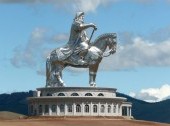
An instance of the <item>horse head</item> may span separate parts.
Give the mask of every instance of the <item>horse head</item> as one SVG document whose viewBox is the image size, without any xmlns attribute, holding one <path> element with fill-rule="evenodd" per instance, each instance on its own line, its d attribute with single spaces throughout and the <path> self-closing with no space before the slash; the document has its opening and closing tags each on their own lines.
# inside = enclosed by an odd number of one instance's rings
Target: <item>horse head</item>
<svg viewBox="0 0 170 126">
<path fill-rule="evenodd" d="M 105 34 L 107 45 L 109 48 L 109 50 L 103 53 L 103 57 L 105 57 L 110 56 L 110 55 L 115 53 L 116 51 L 117 44 L 117 40 L 116 37 L 117 39 L 116 33 L 108 33 L 110 34 Z"/>
</svg>

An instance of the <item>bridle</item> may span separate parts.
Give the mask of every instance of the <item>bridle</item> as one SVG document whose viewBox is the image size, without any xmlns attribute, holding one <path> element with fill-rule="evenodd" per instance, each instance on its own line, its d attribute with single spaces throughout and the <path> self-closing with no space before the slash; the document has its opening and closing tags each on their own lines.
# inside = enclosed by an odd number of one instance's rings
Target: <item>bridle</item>
<svg viewBox="0 0 170 126">
<path fill-rule="evenodd" d="M 104 52 L 102 57 L 106 57 L 110 56 L 110 55 L 115 53 L 116 51 L 116 45 L 117 45 L 116 41 L 113 40 L 117 40 L 116 39 L 112 37 L 113 38 L 109 38 L 109 45 L 112 47 L 106 52 Z M 111 40 L 110 41 L 110 39 L 111 39 Z"/>
</svg>

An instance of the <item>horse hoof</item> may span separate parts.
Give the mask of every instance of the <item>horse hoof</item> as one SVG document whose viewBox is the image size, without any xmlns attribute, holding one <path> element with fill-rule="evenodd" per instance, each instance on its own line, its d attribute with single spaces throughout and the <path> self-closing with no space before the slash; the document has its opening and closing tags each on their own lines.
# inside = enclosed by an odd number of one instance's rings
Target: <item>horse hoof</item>
<svg viewBox="0 0 170 126">
<path fill-rule="evenodd" d="M 90 83 L 90 87 L 96 87 L 96 83 Z"/>
<path fill-rule="evenodd" d="M 65 87 L 65 84 L 60 84 L 60 87 Z"/>
</svg>

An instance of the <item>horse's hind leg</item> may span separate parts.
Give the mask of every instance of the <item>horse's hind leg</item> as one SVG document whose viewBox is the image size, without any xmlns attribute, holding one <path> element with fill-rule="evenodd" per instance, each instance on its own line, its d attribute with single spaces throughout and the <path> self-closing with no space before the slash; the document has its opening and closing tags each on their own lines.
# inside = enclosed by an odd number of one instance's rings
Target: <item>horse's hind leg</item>
<svg viewBox="0 0 170 126">
<path fill-rule="evenodd" d="M 97 64 L 91 65 L 89 67 L 89 83 L 91 87 L 96 87 L 96 76 L 99 64 L 98 62 Z"/>
</svg>

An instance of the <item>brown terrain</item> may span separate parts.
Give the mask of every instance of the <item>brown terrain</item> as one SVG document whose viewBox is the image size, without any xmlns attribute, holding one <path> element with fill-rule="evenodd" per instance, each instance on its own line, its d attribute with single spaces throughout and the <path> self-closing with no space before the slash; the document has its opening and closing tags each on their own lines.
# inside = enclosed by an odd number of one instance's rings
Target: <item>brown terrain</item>
<svg viewBox="0 0 170 126">
<path fill-rule="evenodd" d="M 26 117 L 22 115 L 8 112 L 0 112 L 0 126 L 170 126 L 170 124 L 159 123 L 146 121 L 132 120 L 130 120 L 122 118 L 115 118 L 97 117 L 92 118 L 90 117 L 73 117 L 75 118 L 69 117 L 62 117 L 58 118 L 54 117 Z"/>
</svg>

